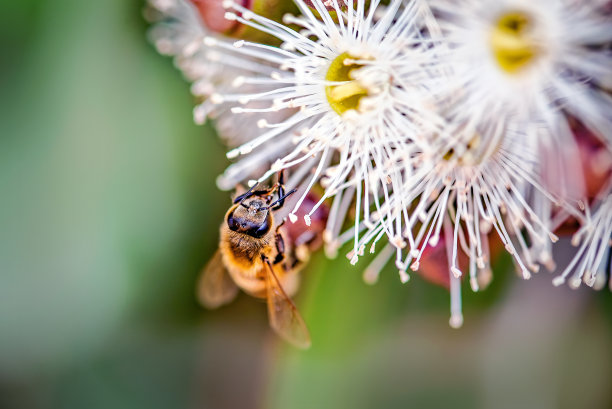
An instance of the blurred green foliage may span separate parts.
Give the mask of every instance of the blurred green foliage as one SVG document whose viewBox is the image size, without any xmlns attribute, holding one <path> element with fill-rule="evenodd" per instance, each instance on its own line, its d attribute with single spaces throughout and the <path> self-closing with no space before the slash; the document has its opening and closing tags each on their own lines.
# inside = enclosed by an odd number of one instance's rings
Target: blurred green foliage
<svg viewBox="0 0 612 409">
<path fill-rule="evenodd" d="M 223 147 L 210 126 L 198 127 L 191 122 L 192 97 L 178 72 L 146 42 L 140 1 L 25 0 L 0 3 L 1 98 L 0 103 L 0 183 L 2 194 L 0 216 L 0 406 L 4 408 L 284 408 L 527 407 L 540 408 L 611 407 L 612 397 L 608 387 L 612 374 L 610 293 L 552 287 L 546 272 L 527 283 L 499 270 L 489 291 L 475 294 L 464 288 L 466 326 L 459 331 L 448 328 L 448 292 L 425 282 L 416 273 L 407 285 L 400 284 L 393 266 L 388 266 L 377 285 L 368 287 L 360 278 L 364 262 L 353 268 L 343 256 L 331 262 L 318 253 L 305 272 L 304 286 L 297 300 L 312 333 L 313 348 L 302 353 L 280 342 L 268 328 L 265 305 L 242 294 L 235 303 L 216 311 L 202 311 L 192 295 L 198 272 L 215 250 L 219 223 L 229 203 L 229 194 L 216 189 L 214 180 L 227 164 Z"/>
</svg>

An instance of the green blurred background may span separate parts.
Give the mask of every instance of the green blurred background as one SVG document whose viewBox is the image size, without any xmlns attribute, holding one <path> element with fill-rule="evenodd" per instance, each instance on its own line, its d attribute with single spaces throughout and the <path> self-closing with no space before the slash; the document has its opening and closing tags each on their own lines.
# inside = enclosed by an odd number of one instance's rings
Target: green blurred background
<svg viewBox="0 0 612 409">
<path fill-rule="evenodd" d="M 415 277 L 403 286 L 391 265 L 372 288 L 361 281 L 361 265 L 353 268 L 342 256 L 332 262 L 317 254 L 304 274 L 305 280 L 297 302 L 311 330 L 313 348 L 302 353 L 279 341 L 268 329 L 265 304 L 242 295 L 232 305 L 213 312 L 201 310 L 194 300 L 194 285 L 198 272 L 215 250 L 219 223 L 229 203 L 228 193 L 216 190 L 214 179 L 228 163 L 212 128 L 192 125 L 192 100 L 186 84 L 167 58 L 160 57 L 146 41 L 141 0 L 0 1 L 0 408 L 337 408 L 612 408 L 612 301 L 610 293 L 552 287 L 548 272 L 524 283 L 512 273 L 497 272 L 491 289 L 477 295 L 464 290 L 465 327 L 457 331 L 448 327 L 448 293 Z"/>
</svg>

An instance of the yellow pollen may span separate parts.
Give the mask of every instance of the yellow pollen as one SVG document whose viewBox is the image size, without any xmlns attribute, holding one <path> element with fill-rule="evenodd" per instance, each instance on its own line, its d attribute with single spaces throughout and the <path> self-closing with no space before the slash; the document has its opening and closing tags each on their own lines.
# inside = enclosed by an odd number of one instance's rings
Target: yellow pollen
<svg viewBox="0 0 612 409">
<path fill-rule="evenodd" d="M 325 77 L 325 81 L 340 82 L 343 84 L 326 86 L 325 91 L 327 99 L 332 109 L 340 115 L 344 114 L 346 111 L 358 109 L 361 98 L 368 95 L 368 91 L 357 81 L 353 79 L 352 71 L 362 68 L 362 65 L 348 62 L 358 59 L 345 52 L 341 54 L 333 60 L 329 68 Z"/>
<path fill-rule="evenodd" d="M 526 67 L 537 55 L 537 48 L 531 35 L 533 27 L 533 23 L 525 14 L 518 12 L 511 12 L 503 15 L 498 19 L 496 24 L 493 29 L 490 37 L 492 50 L 496 60 L 501 68 L 508 73 L 512 74 L 517 72 Z"/>
<path fill-rule="evenodd" d="M 443 160 L 449 162 L 453 161 L 454 165 L 459 166 L 474 166 L 482 163 L 499 149 L 499 144 L 490 147 L 493 149 L 486 149 L 479 134 L 475 134 L 469 142 L 465 146 L 459 153 L 455 148 L 451 147 L 443 156 Z"/>
</svg>

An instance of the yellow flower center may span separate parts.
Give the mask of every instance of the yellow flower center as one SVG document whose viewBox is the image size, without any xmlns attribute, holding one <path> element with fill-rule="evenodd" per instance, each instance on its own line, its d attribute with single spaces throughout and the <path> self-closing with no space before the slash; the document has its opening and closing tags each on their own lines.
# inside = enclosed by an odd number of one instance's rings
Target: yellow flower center
<svg viewBox="0 0 612 409">
<path fill-rule="evenodd" d="M 341 54 L 333 60 L 329 68 L 325 77 L 325 81 L 340 82 L 344 84 L 326 86 L 325 91 L 327 99 L 332 109 L 337 113 L 341 115 L 350 110 L 358 110 L 361 98 L 368 95 L 368 91 L 359 82 L 354 80 L 353 75 L 353 71 L 359 69 L 364 66 L 350 62 L 358 59 L 345 52 Z"/>
<path fill-rule="evenodd" d="M 524 14 L 519 12 L 510 12 L 501 16 L 494 27 L 490 38 L 492 50 L 496 60 L 501 68 L 507 73 L 514 74 L 527 66 L 537 55 L 537 49 L 532 37 L 533 22 Z"/>
</svg>

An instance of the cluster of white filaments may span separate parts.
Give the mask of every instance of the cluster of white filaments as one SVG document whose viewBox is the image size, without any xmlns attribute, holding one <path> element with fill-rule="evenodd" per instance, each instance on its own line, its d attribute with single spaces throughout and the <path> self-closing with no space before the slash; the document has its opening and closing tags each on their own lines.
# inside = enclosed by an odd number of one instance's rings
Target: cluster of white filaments
<svg viewBox="0 0 612 409">
<path fill-rule="evenodd" d="M 607 277 L 609 277 L 609 286 L 612 291 L 611 259 L 612 233 L 612 194 L 609 194 L 600 204 L 594 215 L 587 214 L 587 222 L 573 235 L 572 244 L 578 247 L 577 254 L 560 275 L 553 280 L 554 285 L 561 285 L 569 279 L 569 285 L 573 288 L 578 288 L 582 282 L 599 290 L 605 286 Z"/>
<path fill-rule="evenodd" d="M 334 256 L 344 243 L 352 242 L 348 257 L 354 265 L 367 249 L 373 254 L 379 241 L 387 243 L 363 273 L 366 282 L 375 282 L 381 269 L 393 257 L 403 283 L 409 280 L 408 270 L 418 271 L 428 249 L 444 242 L 447 254 L 451 295 L 451 327 L 461 327 L 461 279 L 465 276 L 474 292 L 487 286 L 492 277 L 490 249 L 497 241 L 513 257 L 519 274 L 527 280 L 543 266 L 554 270 L 553 243 L 557 241 L 555 230 L 569 218 L 583 224 L 573 239 L 579 246 L 577 256 L 553 283 L 569 281 L 574 288 L 582 281 L 599 287 L 605 283 L 612 226 L 612 196 L 598 201 L 591 215 L 583 185 L 576 186 L 578 146 L 571 124 L 577 118 L 612 152 L 612 54 L 601 51 L 612 42 L 609 18 L 602 17 L 599 2 L 504 0 L 430 0 L 431 9 L 423 0 L 392 0 L 384 7 L 379 0 L 294 0 L 301 15 L 285 15 L 282 23 L 261 16 L 231 0 L 225 0 L 226 18 L 277 38 L 279 46 L 223 38 L 206 31 L 188 0 L 149 0 L 165 17 L 153 29 L 152 38 L 161 53 L 172 54 L 202 100 L 195 110 L 196 122 L 212 116 L 232 149 L 227 156 L 236 160 L 217 181 L 220 188 L 228 190 L 250 178 L 249 185 L 264 181 L 282 169 L 289 172 L 288 188 L 298 187 L 299 196 L 288 215 L 291 221 L 314 185 L 322 187 L 321 199 L 303 219 L 310 226 L 310 217 L 328 199 L 332 199 L 324 237 L 327 255 Z M 461 253 L 469 260 L 462 266 Z"/>
<path fill-rule="evenodd" d="M 447 252 L 450 271 L 451 309 L 451 326 L 456 327 L 462 324 L 461 301 L 461 279 L 464 274 L 459 265 L 459 252 L 463 251 L 468 257 L 467 271 L 471 288 L 475 291 L 487 286 L 491 278 L 489 239 L 494 236 L 513 257 L 523 278 L 528 279 L 539 270 L 540 263 L 547 265 L 552 259 L 550 244 L 558 240 L 551 230 L 550 209 L 560 203 L 535 181 L 541 169 L 533 147 L 519 130 L 498 126 L 491 129 L 472 130 L 471 139 L 467 139 L 465 131 L 455 130 L 453 139 L 439 135 L 430 144 L 430 151 L 423 153 L 422 165 L 405 182 L 401 198 L 407 203 L 413 203 L 407 225 L 413 228 L 414 244 L 401 261 L 396 263 L 403 281 L 408 280 L 407 269 L 419 271 L 421 258 L 429 246 L 437 246 L 442 236 Z M 365 242 L 380 229 L 378 225 L 361 238 Z M 371 268 L 368 272 L 370 279 L 377 274 Z M 573 215 L 578 215 L 569 208 Z"/>
</svg>

